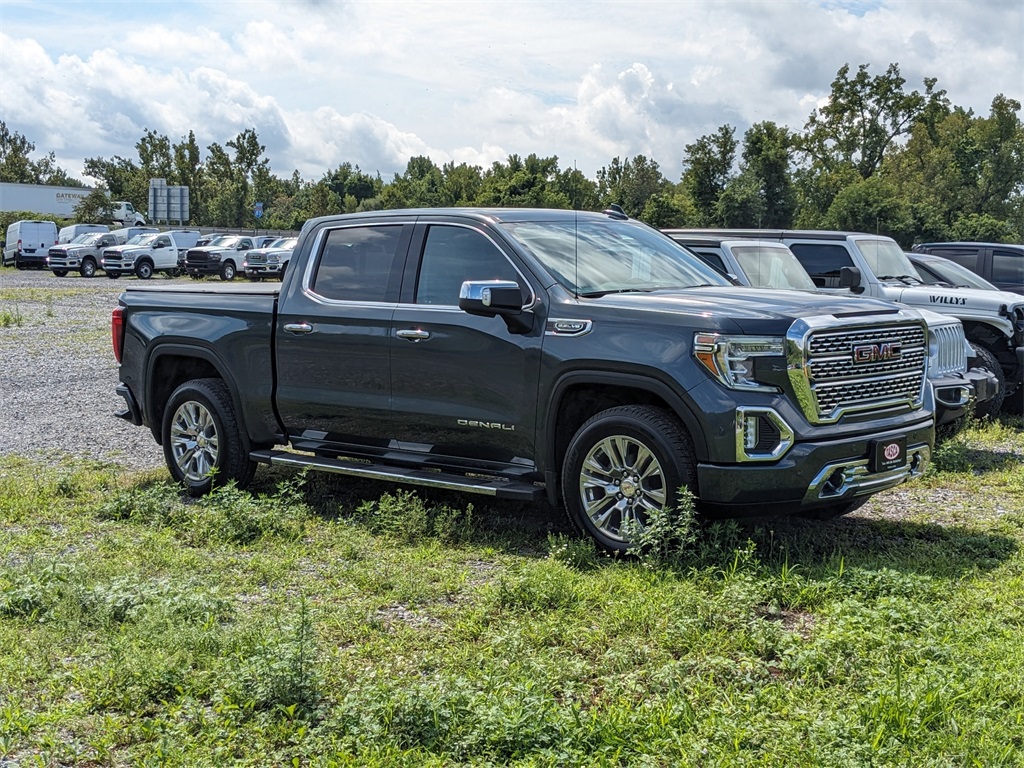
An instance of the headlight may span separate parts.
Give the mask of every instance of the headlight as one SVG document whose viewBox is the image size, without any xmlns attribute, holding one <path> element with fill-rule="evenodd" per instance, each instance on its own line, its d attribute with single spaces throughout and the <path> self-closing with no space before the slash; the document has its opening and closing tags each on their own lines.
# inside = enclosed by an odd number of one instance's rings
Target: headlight
<svg viewBox="0 0 1024 768">
<path fill-rule="evenodd" d="M 276 255 L 268 255 L 267 260 L 268 263 L 279 263 L 280 259 L 280 256 Z"/>
<path fill-rule="evenodd" d="M 777 337 L 731 336 L 709 333 L 697 333 L 694 337 L 693 354 L 714 378 L 728 388 L 752 391 L 777 392 L 781 391 L 777 386 L 756 382 L 754 370 L 755 359 L 759 357 L 784 357 L 785 353 L 784 339 Z"/>
</svg>

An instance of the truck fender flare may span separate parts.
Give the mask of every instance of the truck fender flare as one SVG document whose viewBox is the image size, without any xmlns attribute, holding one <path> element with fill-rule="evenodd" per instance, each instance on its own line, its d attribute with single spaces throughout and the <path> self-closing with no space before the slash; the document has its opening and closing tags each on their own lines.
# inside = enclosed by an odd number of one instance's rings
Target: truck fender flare
<svg viewBox="0 0 1024 768">
<path fill-rule="evenodd" d="M 208 348 L 174 342 L 156 344 L 150 352 L 146 365 L 147 392 L 145 401 L 146 421 L 152 425 L 154 432 L 159 432 L 161 420 L 155 419 L 156 405 L 153 396 L 154 371 L 161 358 L 169 356 L 190 357 L 199 359 L 210 364 L 225 382 L 228 388 L 246 453 L 251 450 L 248 428 L 245 422 L 245 414 L 238 396 L 239 389 L 234 378 L 214 351 Z"/>
<path fill-rule="evenodd" d="M 557 421 L 563 399 L 567 390 L 576 385 L 594 385 L 643 390 L 660 398 L 682 422 L 691 436 L 698 460 L 708 456 L 708 449 L 703 429 L 690 404 L 665 382 L 648 375 L 621 372 L 583 369 L 566 372 L 553 385 L 547 405 L 546 420 L 542 426 L 544 430 L 543 443 L 544 464 L 547 469 L 557 472 L 559 468 L 556 452 Z"/>
</svg>

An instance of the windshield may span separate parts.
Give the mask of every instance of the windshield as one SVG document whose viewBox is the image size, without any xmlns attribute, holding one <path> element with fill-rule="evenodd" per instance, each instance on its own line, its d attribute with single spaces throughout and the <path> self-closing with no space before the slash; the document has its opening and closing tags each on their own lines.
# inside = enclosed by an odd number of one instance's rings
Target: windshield
<svg viewBox="0 0 1024 768">
<path fill-rule="evenodd" d="M 297 239 L 298 238 L 280 238 L 267 247 L 269 248 L 282 249 L 294 249 Z"/>
<path fill-rule="evenodd" d="M 105 233 L 92 233 L 81 236 L 85 239 L 78 241 L 84 244 L 93 245 L 97 243 L 103 235 Z"/>
<path fill-rule="evenodd" d="M 887 239 L 858 239 L 857 244 L 872 272 L 880 280 L 908 277 L 919 281 L 918 274 L 901 248 L 895 241 Z"/>
<path fill-rule="evenodd" d="M 90 237 L 90 233 L 84 233 L 78 235 L 69 241 L 68 244 L 79 244 L 83 243 Z"/>
<path fill-rule="evenodd" d="M 937 275 L 941 281 L 957 286 L 962 286 L 984 290 L 999 290 L 996 286 L 977 275 L 958 263 L 942 259 L 926 260 L 927 268 Z M 923 273 L 922 278 L 927 283 L 935 282 L 927 273 Z M 924 271 L 920 269 L 916 272 L 920 274 Z"/>
<path fill-rule="evenodd" d="M 147 245 L 155 239 L 158 233 L 153 233 L 151 234 L 141 234 L 133 237 L 125 244 L 130 245 Z"/>
<path fill-rule="evenodd" d="M 233 247 L 239 242 L 240 238 L 237 236 L 221 236 L 214 239 L 208 244 L 210 247 L 225 248 Z"/>
<path fill-rule="evenodd" d="M 816 290 L 814 283 L 788 247 L 773 245 L 736 245 L 731 249 L 752 286 L 779 289 Z"/>
<path fill-rule="evenodd" d="M 670 239 L 645 226 L 620 221 L 584 222 L 565 221 L 545 222 L 510 222 L 502 225 L 507 232 L 540 261 L 559 283 L 574 293 L 593 296 L 616 292 L 644 292 L 668 288 L 685 288 L 703 285 L 726 286 L 729 281 Z"/>
</svg>

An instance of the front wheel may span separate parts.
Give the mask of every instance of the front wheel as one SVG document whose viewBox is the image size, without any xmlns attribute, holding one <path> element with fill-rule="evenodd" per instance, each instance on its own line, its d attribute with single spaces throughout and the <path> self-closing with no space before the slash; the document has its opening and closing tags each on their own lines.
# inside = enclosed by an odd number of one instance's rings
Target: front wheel
<svg viewBox="0 0 1024 768">
<path fill-rule="evenodd" d="M 988 349 L 975 342 L 971 342 L 971 346 L 977 358 L 978 367 L 985 368 L 995 374 L 998 381 L 999 389 L 998 393 L 988 401 L 976 405 L 975 416 L 980 419 L 987 417 L 994 418 L 1000 411 L 1005 397 L 1006 383 L 1004 372 L 995 355 Z"/>
<path fill-rule="evenodd" d="M 137 264 L 135 270 L 136 275 L 138 278 L 146 280 L 151 278 L 154 272 L 153 265 L 147 261 L 142 261 Z"/>
<path fill-rule="evenodd" d="M 82 277 L 91 278 L 95 276 L 97 269 L 95 261 L 88 259 L 83 260 L 79 270 Z"/>
<path fill-rule="evenodd" d="M 166 464 L 174 480 L 185 486 L 190 495 L 197 496 L 207 493 L 215 486 L 223 485 L 232 480 L 242 487 L 252 479 L 256 465 L 248 459 L 227 386 L 221 379 L 209 378 L 188 381 L 179 386 L 168 400 L 164 413 L 161 432 Z"/>
<path fill-rule="evenodd" d="M 692 441 L 680 421 L 668 410 L 652 406 L 632 405 L 612 408 L 599 413 L 582 425 L 569 444 L 562 467 L 562 493 L 568 518 L 579 531 L 590 536 L 606 551 L 624 553 L 631 548 L 630 526 L 645 526 L 651 512 L 675 506 L 678 490 L 683 487 L 694 488 L 696 473 Z"/>
<path fill-rule="evenodd" d="M 233 262 L 228 261 L 223 264 L 220 270 L 220 278 L 224 281 L 230 281 L 234 279 L 236 275 L 236 269 Z"/>
</svg>

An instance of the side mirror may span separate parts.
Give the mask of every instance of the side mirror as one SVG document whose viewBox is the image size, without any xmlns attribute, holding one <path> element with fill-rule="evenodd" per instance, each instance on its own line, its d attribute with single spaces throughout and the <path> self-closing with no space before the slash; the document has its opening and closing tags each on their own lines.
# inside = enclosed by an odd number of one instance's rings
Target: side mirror
<svg viewBox="0 0 1024 768">
<path fill-rule="evenodd" d="M 861 271 L 856 267 L 842 267 L 840 271 L 840 288 L 849 288 L 851 292 L 856 294 L 863 293 L 864 288 L 861 284 Z"/>
<path fill-rule="evenodd" d="M 514 333 L 525 333 L 532 329 L 532 314 L 524 314 L 521 287 L 514 281 L 492 280 L 490 281 L 463 281 L 460 291 L 459 304 L 460 309 L 472 315 L 491 317 L 500 316 L 504 319 L 509 330 Z"/>
</svg>

